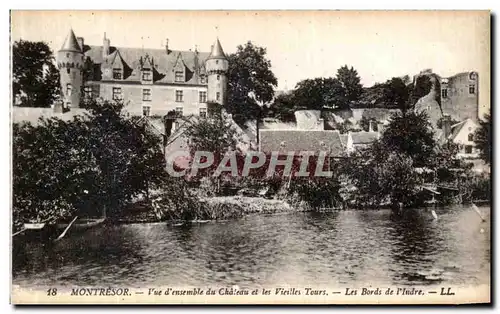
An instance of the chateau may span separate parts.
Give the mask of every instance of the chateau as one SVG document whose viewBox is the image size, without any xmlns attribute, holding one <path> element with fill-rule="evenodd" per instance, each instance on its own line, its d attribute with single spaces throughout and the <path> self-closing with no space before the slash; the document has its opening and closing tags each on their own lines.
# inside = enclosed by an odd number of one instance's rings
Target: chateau
<svg viewBox="0 0 500 314">
<path fill-rule="evenodd" d="M 90 46 L 85 44 L 84 38 L 75 36 L 74 31 L 70 30 L 61 48 L 57 53 L 57 65 L 60 70 L 61 92 L 64 111 L 79 107 L 82 100 L 99 98 L 123 101 L 126 109 L 131 115 L 163 116 L 170 112 L 175 112 L 176 116 L 193 115 L 207 116 L 207 103 L 216 103 L 224 105 L 226 97 L 228 62 L 218 38 L 209 52 L 190 51 L 178 51 L 170 49 L 167 41 L 164 49 L 125 48 L 112 46 L 110 40 L 104 35 L 102 46 Z"/>
</svg>

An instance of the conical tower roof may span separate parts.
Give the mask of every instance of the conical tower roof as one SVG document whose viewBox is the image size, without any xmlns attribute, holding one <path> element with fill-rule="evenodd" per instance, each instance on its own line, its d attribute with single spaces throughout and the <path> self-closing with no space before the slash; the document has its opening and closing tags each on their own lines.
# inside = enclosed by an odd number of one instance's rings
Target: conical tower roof
<svg viewBox="0 0 500 314">
<path fill-rule="evenodd" d="M 76 37 L 72 29 L 71 28 L 65 40 L 63 45 L 60 50 L 61 51 L 70 51 L 81 52 L 81 49 L 79 45 Z"/>
<path fill-rule="evenodd" d="M 226 56 L 224 52 L 220 43 L 219 39 L 217 37 L 216 43 L 213 45 L 212 50 L 208 59 L 226 59 Z"/>
</svg>

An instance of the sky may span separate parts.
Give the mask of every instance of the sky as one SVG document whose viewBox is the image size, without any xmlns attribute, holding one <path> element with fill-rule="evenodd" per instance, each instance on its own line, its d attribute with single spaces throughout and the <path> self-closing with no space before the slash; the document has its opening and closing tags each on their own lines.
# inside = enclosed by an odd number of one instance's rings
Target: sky
<svg viewBox="0 0 500 314">
<path fill-rule="evenodd" d="M 274 73 L 278 79 L 278 90 L 293 89 L 300 80 L 317 77 L 333 76 L 339 67 L 346 64 L 357 69 L 363 86 L 370 86 L 377 82 L 383 82 L 392 77 L 406 75 L 412 76 L 424 69 L 430 69 L 444 77 L 465 71 L 478 71 L 480 80 L 480 106 L 489 107 L 490 81 L 490 17 L 487 11 L 293 11 L 11 11 L 11 38 L 36 41 L 43 40 L 56 52 L 61 46 L 70 28 L 89 45 L 102 45 L 104 31 L 112 46 L 127 47 L 162 48 L 168 38 L 170 48 L 174 50 L 188 50 L 197 48 L 201 51 L 208 51 L 218 35 L 226 54 L 235 52 L 237 46 L 250 40 L 255 44 L 266 48 Z"/>
</svg>

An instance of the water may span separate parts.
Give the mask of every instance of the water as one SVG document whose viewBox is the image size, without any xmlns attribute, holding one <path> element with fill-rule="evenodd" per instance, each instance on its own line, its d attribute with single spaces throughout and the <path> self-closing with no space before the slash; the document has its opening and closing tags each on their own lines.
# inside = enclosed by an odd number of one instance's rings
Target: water
<svg viewBox="0 0 500 314">
<path fill-rule="evenodd" d="M 271 287 L 279 285 L 333 286 L 394 285 L 472 285 L 489 284 L 490 270 L 490 208 L 480 208 L 487 221 L 482 223 L 477 213 L 467 207 L 437 209 L 439 219 L 435 221 L 430 212 L 411 211 L 402 216 L 393 215 L 390 211 L 347 211 L 324 214 L 304 213 L 293 213 L 270 215 L 252 215 L 238 220 L 181 226 L 173 226 L 161 223 L 102 226 L 79 235 L 72 235 L 50 247 L 32 243 L 16 244 L 13 255 L 13 283 L 22 287 L 47 286 L 95 286 L 118 285 L 133 287 L 158 286 L 208 286 Z"/>
</svg>

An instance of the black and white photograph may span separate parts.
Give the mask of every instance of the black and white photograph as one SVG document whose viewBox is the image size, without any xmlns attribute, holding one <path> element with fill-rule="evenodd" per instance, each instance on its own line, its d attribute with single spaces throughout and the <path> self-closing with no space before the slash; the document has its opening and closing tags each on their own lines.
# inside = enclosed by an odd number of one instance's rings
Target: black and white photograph
<svg viewBox="0 0 500 314">
<path fill-rule="evenodd" d="M 11 304 L 487 304 L 491 304 L 492 118 L 490 107 L 490 34 L 491 12 L 485 11 L 93 11 L 10 10 L 10 106 L 11 206 L 10 210 Z"/>
</svg>

